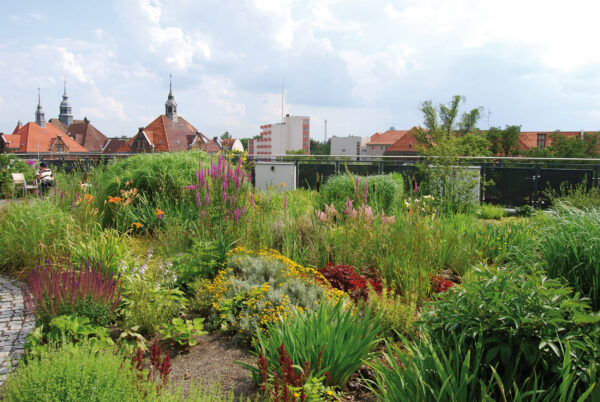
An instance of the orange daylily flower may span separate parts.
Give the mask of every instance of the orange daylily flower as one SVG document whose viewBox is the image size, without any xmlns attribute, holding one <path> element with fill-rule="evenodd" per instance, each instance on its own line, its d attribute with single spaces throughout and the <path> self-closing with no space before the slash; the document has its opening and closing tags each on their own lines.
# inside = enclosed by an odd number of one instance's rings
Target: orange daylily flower
<svg viewBox="0 0 600 402">
<path fill-rule="evenodd" d="M 113 197 L 114 196 L 108 196 L 108 199 L 109 203 L 119 203 L 123 201 L 123 198 L 117 196 Z"/>
<path fill-rule="evenodd" d="M 138 229 L 144 225 L 138 222 L 134 222 L 133 224 L 132 222 L 132 226 L 133 226 L 137 227 L 135 228 Z"/>
<path fill-rule="evenodd" d="M 163 218 L 161 217 L 166 213 L 158 208 L 156 208 L 156 215 L 159 220 Z"/>
</svg>

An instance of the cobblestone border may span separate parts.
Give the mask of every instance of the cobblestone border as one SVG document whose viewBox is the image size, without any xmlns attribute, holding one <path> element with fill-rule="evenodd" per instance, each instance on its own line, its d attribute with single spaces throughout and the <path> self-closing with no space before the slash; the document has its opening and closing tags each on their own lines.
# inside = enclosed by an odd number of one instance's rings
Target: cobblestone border
<svg viewBox="0 0 600 402">
<path fill-rule="evenodd" d="M 25 308 L 21 289 L 22 283 L 2 275 L 0 275 L 0 386 L 2 385 L 8 372 L 17 362 L 19 357 L 23 352 L 27 334 L 35 328 L 35 322 L 32 316 L 28 314 Z"/>
</svg>

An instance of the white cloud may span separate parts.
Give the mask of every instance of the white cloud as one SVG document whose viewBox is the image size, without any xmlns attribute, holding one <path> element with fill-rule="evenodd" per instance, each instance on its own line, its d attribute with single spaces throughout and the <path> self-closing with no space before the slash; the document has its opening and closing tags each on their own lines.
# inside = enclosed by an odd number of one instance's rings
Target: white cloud
<svg viewBox="0 0 600 402">
<path fill-rule="evenodd" d="M 111 96 L 103 96 L 98 89 L 94 87 L 91 92 L 91 98 L 93 102 L 93 106 L 84 106 L 81 110 L 81 114 L 88 117 L 103 119 L 109 119 L 126 120 L 126 117 L 123 104 Z"/>
<path fill-rule="evenodd" d="M 206 60 L 211 59 L 211 51 L 208 41 L 197 33 L 189 34 L 179 27 L 175 26 L 164 26 L 161 20 L 162 10 L 162 3 L 157 0 L 137 0 L 127 3 L 115 2 L 122 19 L 130 28 L 140 44 L 153 54 L 163 58 L 166 63 L 181 70 L 186 70 L 192 66 L 196 57 Z"/>
</svg>

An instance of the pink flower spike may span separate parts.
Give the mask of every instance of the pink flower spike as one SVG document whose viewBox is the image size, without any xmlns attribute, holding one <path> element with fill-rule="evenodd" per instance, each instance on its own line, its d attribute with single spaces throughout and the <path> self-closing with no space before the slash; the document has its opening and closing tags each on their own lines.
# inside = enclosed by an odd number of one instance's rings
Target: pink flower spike
<svg viewBox="0 0 600 402">
<path fill-rule="evenodd" d="M 197 204 L 200 208 L 202 204 L 201 202 L 200 195 L 200 194 L 197 190 L 196 193 L 196 198 Z"/>
<path fill-rule="evenodd" d="M 241 209 L 241 213 L 240 218 L 244 218 L 243 217 L 245 214 L 245 205 L 243 205 Z"/>
<path fill-rule="evenodd" d="M 225 191 L 222 192 L 223 201 L 226 202 L 227 200 L 227 193 L 226 195 Z"/>
<path fill-rule="evenodd" d="M 365 205 L 367 203 L 368 189 L 368 178 L 365 182 L 364 195 L 364 201 Z"/>
<path fill-rule="evenodd" d="M 256 204 L 254 198 L 254 193 L 251 192 L 250 195 L 250 203 L 252 207 L 256 206 Z"/>
<path fill-rule="evenodd" d="M 233 213 L 235 223 L 238 223 L 239 214 L 239 210 L 236 208 Z"/>
<path fill-rule="evenodd" d="M 205 211 L 203 211 L 205 210 L 201 211 L 201 217 L 204 218 L 205 216 Z"/>
</svg>

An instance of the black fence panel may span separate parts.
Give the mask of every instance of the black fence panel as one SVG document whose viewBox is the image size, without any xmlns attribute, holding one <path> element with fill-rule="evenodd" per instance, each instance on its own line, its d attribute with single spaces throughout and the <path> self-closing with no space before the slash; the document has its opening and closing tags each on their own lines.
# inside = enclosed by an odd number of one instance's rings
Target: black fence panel
<svg viewBox="0 0 600 402">
<path fill-rule="evenodd" d="M 345 173 L 346 166 L 350 173 L 359 175 L 364 176 L 374 175 L 379 174 L 379 163 L 360 163 L 362 164 L 354 163 L 344 163 L 344 165 L 340 167 L 340 172 Z"/>
<path fill-rule="evenodd" d="M 535 189 L 534 182 L 536 171 L 536 167 L 511 167 L 485 166 L 485 179 L 487 184 L 484 188 L 484 201 L 492 204 L 516 207 L 535 203 Z"/>
<path fill-rule="evenodd" d="M 542 208 L 550 205 L 549 196 L 551 194 L 560 194 L 561 190 L 575 189 L 577 186 L 584 185 L 586 190 L 590 190 L 593 185 L 594 171 L 593 169 L 576 169 L 554 168 L 544 168 L 540 170 L 538 181 L 539 179 L 540 199 Z"/>
<path fill-rule="evenodd" d="M 314 189 L 318 189 L 320 186 L 326 179 L 328 177 L 336 174 L 336 167 L 335 163 L 302 163 L 301 161 L 298 165 L 298 181 L 297 186 L 303 188 Z"/>
</svg>

